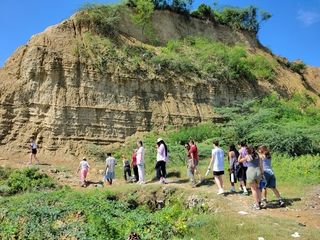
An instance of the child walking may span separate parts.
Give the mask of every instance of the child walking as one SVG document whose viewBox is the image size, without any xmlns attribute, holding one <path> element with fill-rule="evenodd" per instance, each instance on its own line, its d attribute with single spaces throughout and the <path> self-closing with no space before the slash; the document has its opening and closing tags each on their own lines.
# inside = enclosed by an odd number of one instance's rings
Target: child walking
<svg viewBox="0 0 320 240">
<path fill-rule="evenodd" d="M 87 176 L 90 166 L 88 163 L 86 158 L 84 156 L 80 162 L 77 172 L 78 174 L 80 170 L 80 175 L 81 185 L 82 187 L 86 187 L 87 183 L 87 179 L 86 181 Z"/>
<path fill-rule="evenodd" d="M 131 179 L 131 169 L 129 160 L 127 159 L 126 158 L 123 154 L 122 156 L 123 170 L 123 172 L 125 181 L 127 181 Z"/>
</svg>

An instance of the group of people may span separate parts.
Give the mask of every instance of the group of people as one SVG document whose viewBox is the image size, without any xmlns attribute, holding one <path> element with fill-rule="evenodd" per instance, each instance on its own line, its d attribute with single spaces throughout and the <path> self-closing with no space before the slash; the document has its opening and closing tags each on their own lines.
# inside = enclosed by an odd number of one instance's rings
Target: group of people
<svg viewBox="0 0 320 240">
<path fill-rule="evenodd" d="M 145 184 L 145 150 L 142 141 L 137 141 L 137 147 L 133 153 L 131 162 L 122 154 L 123 174 L 125 181 L 131 181 L 135 182 L 139 184 Z M 156 175 L 161 184 L 166 184 L 166 163 L 168 160 L 168 148 L 166 144 L 162 138 L 158 138 L 156 144 L 157 150 L 156 163 L 155 167 L 156 171 Z M 111 185 L 115 176 L 115 167 L 117 163 L 116 159 L 112 155 L 112 154 L 108 152 L 106 160 L 106 167 L 104 171 L 104 181 Z M 77 172 L 80 172 L 80 178 L 82 186 L 86 186 L 87 182 L 86 179 L 90 166 L 88 163 L 86 158 L 83 158 L 80 162 Z M 134 176 L 132 178 L 131 172 L 132 168 Z"/>
<path fill-rule="evenodd" d="M 228 169 L 231 186 L 230 192 L 235 192 L 235 183 L 239 181 L 241 191 L 242 189 L 244 195 L 248 195 L 247 184 L 250 186 L 254 202 L 253 208 L 257 210 L 267 206 L 267 188 L 270 188 L 276 196 L 280 207 L 284 206 L 285 204 L 276 187 L 276 178 L 271 165 L 271 161 L 272 159 L 270 151 L 266 146 L 253 147 L 252 145 L 247 146 L 243 141 L 239 145 L 239 152 L 233 143 L 229 148 L 228 155 Z M 214 147 L 212 151 L 212 156 L 208 168 L 208 172 L 212 164 L 213 168 L 213 175 L 218 188 L 218 194 L 223 194 L 224 192 L 222 175 L 224 174 L 224 151 L 220 148 L 218 140 L 213 142 Z"/>
<path fill-rule="evenodd" d="M 234 144 L 230 145 L 227 156 L 228 160 L 228 170 L 231 187 L 230 192 L 232 193 L 236 192 L 235 185 L 239 181 L 240 189 L 244 195 L 248 195 L 247 183 L 250 186 L 254 202 L 253 208 L 257 210 L 267 206 L 267 188 L 272 189 L 278 200 L 280 206 L 284 206 L 284 202 L 281 197 L 276 187 L 276 179 L 271 166 L 271 154 L 268 148 L 265 146 L 254 147 L 250 145 L 248 146 L 242 141 L 237 148 Z M 127 181 L 133 181 L 139 184 L 145 184 L 145 150 L 142 141 L 137 141 L 137 149 L 134 150 L 131 162 L 123 155 L 122 158 L 124 179 Z M 217 194 L 225 194 L 223 179 L 225 166 L 224 165 L 225 154 L 218 141 L 214 141 L 211 157 L 207 171 L 205 175 L 207 176 L 212 170 L 215 182 L 218 188 Z M 187 153 L 187 172 L 193 187 L 202 182 L 201 174 L 199 168 L 199 157 L 197 145 L 192 139 L 185 146 Z M 157 151 L 155 168 L 157 178 L 161 184 L 167 183 L 166 178 L 166 164 L 168 160 L 168 148 L 163 139 L 159 138 L 156 142 Z M 111 185 L 115 175 L 115 166 L 117 163 L 116 159 L 109 152 L 106 161 L 106 167 L 104 176 L 104 180 Z M 84 158 L 80 163 L 78 170 L 81 172 L 80 176 L 83 184 L 85 184 L 88 171 L 90 166 Z M 135 176 L 131 177 L 131 167 Z M 198 177 L 198 183 L 196 180 Z"/>
</svg>

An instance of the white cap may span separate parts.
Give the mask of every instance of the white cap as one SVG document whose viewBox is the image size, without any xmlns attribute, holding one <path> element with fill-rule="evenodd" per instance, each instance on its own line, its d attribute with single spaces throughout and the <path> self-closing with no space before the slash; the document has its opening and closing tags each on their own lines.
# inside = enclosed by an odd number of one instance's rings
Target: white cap
<svg viewBox="0 0 320 240">
<path fill-rule="evenodd" d="M 158 144 L 161 140 L 162 141 L 164 140 L 162 138 L 158 138 L 157 141 Z"/>
<path fill-rule="evenodd" d="M 83 157 L 82 160 L 86 160 L 86 157 Z"/>
</svg>

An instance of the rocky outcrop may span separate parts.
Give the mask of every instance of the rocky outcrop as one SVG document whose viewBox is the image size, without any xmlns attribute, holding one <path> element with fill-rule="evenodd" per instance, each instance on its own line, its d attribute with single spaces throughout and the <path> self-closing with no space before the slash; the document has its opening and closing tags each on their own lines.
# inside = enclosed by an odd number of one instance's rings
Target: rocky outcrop
<svg viewBox="0 0 320 240">
<path fill-rule="evenodd" d="M 153 128 L 164 128 L 169 125 L 181 126 L 194 124 L 212 119 L 214 115 L 213 107 L 224 105 L 250 98 L 263 95 L 275 89 L 273 85 L 243 80 L 230 81 L 214 79 L 200 79 L 196 76 L 183 77 L 173 72 L 161 71 L 146 68 L 139 71 L 131 71 L 127 63 L 119 64 L 111 59 L 107 59 L 108 63 L 102 72 L 92 62 L 80 57 L 75 51 L 88 29 L 78 25 L 73 17 L 55 26 L 50 27 L 43 32 L 32 37 L 27 45 L 20 47 L 8 60 L 4 68 L 0 69 L 0 141 L 7 148 L 11 148 L 14 142 L 14 149 L 24 146 L 31 136 L 36 137 L 38 142 L 47 150 L 55 150 L 63 148 L 74 148 L 88 143 L 105 144 L 124 141 L 126 137 L 138 132 L 149 131 Z M 200 20 L 192 20 L 186 28 L 184 24 L 178 25 L 179 20 L 170 13 L 165 12 L 163 16 L 159 12 L 159 33 L 163 41 L 170 38 L 174 35 L 182 36 L 199 31 L 219 40 L 241 41 L 252 47 L 256 47 L 256 40 L 239 33 L 231 33 L 221 27 L 216 29 L 212 26 L 207 27 L 201 25 Z M 119 28 L 122 40 L 127 41 L 128 35 L 143 39 L 128 20 L 120 21 Z M 160 27 L 164 24 L 170 25 L 168 33 L 162 33 Z M 292 89 L 285 83 L 286 91 L 292 92 L 303 87 L 299 85 Z M 298 77 L 293 76 L 294 81 L 300 81 Z"/>
</svg>

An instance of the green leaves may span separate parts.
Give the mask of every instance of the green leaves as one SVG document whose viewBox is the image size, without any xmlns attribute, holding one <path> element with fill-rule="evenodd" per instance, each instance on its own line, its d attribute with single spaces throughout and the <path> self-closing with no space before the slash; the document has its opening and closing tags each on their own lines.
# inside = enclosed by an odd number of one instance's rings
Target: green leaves
<svg viewBox="0 0 320 240">
<path fill-rule="evenodd" d="M 207 76 L 222 79 L 235 79 L 264 80 L 273 81 L 276 76 L 275 68 L 276 64 L 267 59 L 265 56 L 257 54 L 249 54 L 244 46 L 239 45 L 231 46 L 202 37 L 190 37 L 180 40 L 172 40 L 167 43 L 167 46 L 161 49 L 161 53 L 152 58 L 153 63 L 170 70 L 184 74 L 188 74 L 192 72 L 203 77 Z"/>
<path fill-rule="evenodd" d="M 187 224 L 193 222 L 186 217 L 191 214 L 191 210 L 185 209 L 179 201 L 168 202 L 167 206 L 160 210 L 154 212 L 144 205 L 141 205 L 134 209 L 130 208 L 129 204 L 125 201 L 121 200 L 107 200 L 112 193 L 105 191 L 94 191 L 82 193 L 77 191 L 67 190 L 69 191 L 59 191 L 47 193 L 30 194 L 15 197 L 6 202 L 1 200 L 0 217 L 0 239 L 10 239 L 14 237 L 21 239 L 57 239 L 64 238 L 69 239 L 73 238 L 82 239 L 126 239 L 132 231 L 136 232 L 144 239 L 172 239 L 176 236 L 184 236 L 188 231 Z M 192 213 L 196 216 L 196 212 Z"/>
<path fill-rule="evenodd" d="M 32 191 L 34 191 L 42 189 L 51 189 L 56 187 L 56 186 L 54 182 L 48 175 L 41 173 L 35 168 L 27 168 L 25 169 L 12 171 L 5 179 L 3 182 L 0 182 L 0 195 L 9 195 L 21 192 Z M 0 169 L 2 171 L 4 171 L 4 169 Z"/>
</svg>

